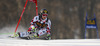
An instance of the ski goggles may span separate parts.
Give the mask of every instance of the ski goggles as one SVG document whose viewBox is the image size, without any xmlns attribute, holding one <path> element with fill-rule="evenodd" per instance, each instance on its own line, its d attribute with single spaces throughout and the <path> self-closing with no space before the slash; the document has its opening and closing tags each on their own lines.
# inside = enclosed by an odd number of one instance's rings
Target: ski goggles
<svg viewBox="0 0 100 46">
<path fill-rule="evenodd" d="M 48 14 L 42 14 L 42 16 L 46 16 L 46 18 Z"/>
</svg>

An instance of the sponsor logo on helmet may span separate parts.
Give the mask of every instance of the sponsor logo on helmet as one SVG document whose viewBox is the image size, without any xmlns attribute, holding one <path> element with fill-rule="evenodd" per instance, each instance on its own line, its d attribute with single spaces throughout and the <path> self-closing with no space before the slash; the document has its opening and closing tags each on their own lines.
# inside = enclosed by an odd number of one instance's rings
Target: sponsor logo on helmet
<svg viewBox="0 0 100 46">
<path fill-rule="evenodd" d="M 46 9 L 45 11 L 44 9 L 44 13 L 47 13 Z"/>
</svg>

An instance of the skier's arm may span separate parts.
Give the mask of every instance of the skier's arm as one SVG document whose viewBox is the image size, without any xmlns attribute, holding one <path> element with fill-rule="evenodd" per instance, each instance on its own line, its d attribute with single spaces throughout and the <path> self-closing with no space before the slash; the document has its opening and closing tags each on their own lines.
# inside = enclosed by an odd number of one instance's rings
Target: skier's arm
<svg viewBox="0 0 100 46">
<path fill-rule="evenodd" d="M 30 24 L 33 25 L 35 22 L 40 21 L 38 20 L 39 16 L 35 16 L 32 20 Z"/>
<path fill-rule="evenodd" d="M 51 27 L 51 22 L 52 21 L 48 20 L 47 27 L 47 34 L 52 34 L 50 33 Z"/>
</svg>

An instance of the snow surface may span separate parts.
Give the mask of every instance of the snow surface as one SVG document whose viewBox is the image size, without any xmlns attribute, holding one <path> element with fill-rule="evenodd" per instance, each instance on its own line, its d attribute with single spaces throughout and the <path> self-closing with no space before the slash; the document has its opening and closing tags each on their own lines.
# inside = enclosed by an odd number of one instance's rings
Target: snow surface
<svg viewBox="0 0 100 46">
<path fill-rule="evenodd" d="M 61 40 L 62 39 L 56 40 L 35 40 L 37 39 L 31 40 L 27 40 L 13 39 L 0 39 L 0 46 L 100 46 L 100 39 L 63 39 Z"/>
<path fill-rule="evenodd" d="M 13 34 L 5 34 L 8 33 L 14 32 L 15 26 L 10 26 L 12 27 L 5 27 L 1 29 L 0 30 L 0 46 L 100 46 L 100 39 L 60 39 L 46 40 L 42 40 L 36 39 L 32 40 L 28 40 L 16 38 L 13 38 L 7 37 Z M 22 27 L 20 25 L 18 31 L 24 31 L 26 30 Z M 4 33 L 4 34 L 3 35 L 3 33 Z"/>
</svg>

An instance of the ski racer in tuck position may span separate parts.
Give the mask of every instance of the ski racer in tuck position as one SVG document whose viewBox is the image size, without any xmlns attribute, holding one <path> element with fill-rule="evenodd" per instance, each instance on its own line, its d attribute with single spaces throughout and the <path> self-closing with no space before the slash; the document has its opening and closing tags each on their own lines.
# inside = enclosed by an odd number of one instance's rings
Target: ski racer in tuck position
<svg viewBox="0 0 100 46">
<path fill-rule="evenodd" d="M 40 13 L 39 15 L 34 17 L 31 22 L 30 25 L 31 23 L 31 25 L 28 30 L 27 32 L 18 32 L 19 37 L 21 38 L 26 37 L 31 37 L 29 38 L 33 37 L 38 38 L 44 35 L 46 35 L 45 38 L 46 39 L 51 39 L 51 32 L 50 34 L 51 26 L 51 22 L 49 18 L 47 17 L 48 15 L 48 11 L 46 9 L 42 9 L 41 8 Z"/>
</svg>

